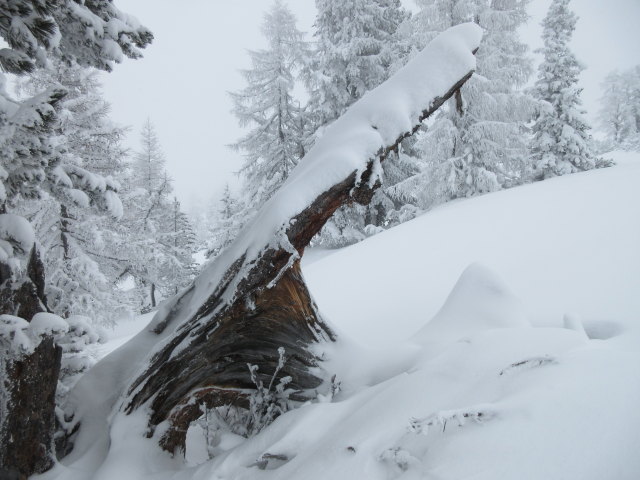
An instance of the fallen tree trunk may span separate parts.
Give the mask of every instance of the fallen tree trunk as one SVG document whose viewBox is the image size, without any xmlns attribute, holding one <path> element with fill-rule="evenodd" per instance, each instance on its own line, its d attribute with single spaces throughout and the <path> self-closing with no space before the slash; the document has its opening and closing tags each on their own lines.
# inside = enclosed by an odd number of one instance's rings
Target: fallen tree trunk
<svg viewBox="0 0 640 480">
<path fill-rule="evenodd" d="M 209 408 L 225 405 L 246 408 L 256 381 L 247 365 L 257 365 L 259 380 L 267 384 L 285 377 L 291 377 L 287 387 L 294 391 L 293 398 L 300 400 L 312 397 L 327 378 L 316 368 L 320 362 L 310 347 L 317 342 L 335 340 L 335 335 L 321 317 L 301 275 L 300 258 L 311 240 L 339 207 L 354 202 L 367 204 L 381 183 L 381 162 L 399 148 L 400 142 L 420 128 L 422 122 L 453 96 L 472 75 L 475 64 L 473 56 L 480 40 L 479 27 L 468 24 L 452 29 L 439 37 L 414 60 L 389 81 L 368 94 L 332 125 L 305 158 L 285 185 L 259 213 L 255 222 L 244 230 L 234 244 L 205 271 L 192 287 L 174 299 L 168 309 L 155 320 L 155 332 L 164 339 L 151 355 L 147 367 L 131 384 L 123 408 L 129 414 L 143 407 L 149 409 L 149 437 L 156 435 L 161 447 L 172 453 L 184 451 L 187 427 L 202 414 L 200 404 Z M 283 366 L 279 352 L 283 347 L 286 358 Z M 327 179 L 317 173 L 329 170 Z"/>
</svg>

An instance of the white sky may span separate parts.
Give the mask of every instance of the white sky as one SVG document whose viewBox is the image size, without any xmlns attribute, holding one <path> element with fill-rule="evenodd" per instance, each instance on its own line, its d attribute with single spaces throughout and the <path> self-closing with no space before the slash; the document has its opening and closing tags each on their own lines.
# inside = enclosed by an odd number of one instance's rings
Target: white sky
<svg viewBox="0 0 640 480">
<path fill-rule="evenodd" d="M 112 118 L 120 124 L 132 126 L 128 142 L 129 147 L 136 148 L 140 126 L 149 116 L 155 125 L 167 159 L 167 167 L 174 180 L 175 192 L 186 207 L 190 208 L 218 197 L 226 182 L 236 182 L 234 173 L 241 164 L 241 156 L 227 148 L 243 133 L 231 112 L 231 102 L 227 93 L 241 88 L 245 85 L 237 70 L 250 66 L 246 50 L 262 48 L 264 41 L 259 33 L 263 12 L 272 2 L 264 0 L 182 0 L 120 0 L 115 3 L 122 9 L 133 15 L 154 32 L 155 41 L 145 52 L 145 58 L 135 61 L 126 61 L 109 74 L 103 76 L 106 98 L 112 105 Z M 640 0 L 572 0 L 572 7 L 580 17 L 574 37 L 574 52 L 587 68 L 582 77 L 584 104 L 591 120 L 597 110 L 602 78 L 611 70 L 629 68 L 640 63 Z M 531 21 L 522 31 L 523 39 L 534 48 L 541 46 L 539 23 L 546 13 L 550 0 L 532 0 L 530 6 Z M 315 11 L 315 0 L 289 0 L 289 5 L 298 17 L 300 30 L 311 32 Z"/>
</svg>

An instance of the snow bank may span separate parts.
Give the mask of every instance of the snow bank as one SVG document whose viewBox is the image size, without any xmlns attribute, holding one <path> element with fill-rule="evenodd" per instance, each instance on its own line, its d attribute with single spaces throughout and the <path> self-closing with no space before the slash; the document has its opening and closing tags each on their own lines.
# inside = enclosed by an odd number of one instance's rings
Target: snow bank
<svg viewBox="0 0 640 480">
<path fill-rule="evenodd" d="M 640 296 L 637 292 L 640 281 L 640 203 L 640 154 L 623 162 L 613 153 L 618 166 L 585 172 L 443 205 L 413 220 L 350 247 L 332 252 L 315 263 L 302 263 L 306 281 L 322 313 L 347 335 L 373 347 L 407 339 L 435 316 L 463 270 L 470 264 L 479 262 L 492 268 L 521 300 L 526 317 L 535 325 L 562 325 L 564 314 L 574 312 L 581 315 L 585 328 L 591 331 L 605 322 L 632 324 L 637 321 L 640 310 Z M 367 288 L 353 288 L 364 284 Z"/>
</svg>

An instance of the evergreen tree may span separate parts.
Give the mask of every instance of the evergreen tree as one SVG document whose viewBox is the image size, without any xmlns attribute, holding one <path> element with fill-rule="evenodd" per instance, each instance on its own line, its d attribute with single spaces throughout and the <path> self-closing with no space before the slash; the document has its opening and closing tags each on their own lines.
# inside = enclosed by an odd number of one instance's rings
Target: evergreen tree
<svg viewBox="0 0 640 480">
<path fill-rule="evenodd" d="M 624 72 L 613 72 L 608 75 L 603 83 L 604 94 L 601 99 L 601 108 L 599 112 L 599 124 L 606 137 L 607 149 L 619 149 L 640 151 L 640 65 Z"/>
<path fill-rule="evenodd" d="M 135 153 L 133 167 L 134 179 L 135 185 L 146 190 L 148 192 L 155 192 L 167 187 L 165 166 L 166 162 L 155 128 L 150 119 L 147 119 L 142 128 L 140 136 L 140 142 L 141 146 L 140 150 Z M 170 191 L 164 192 L 168 195 Z"/>
<path fill-rule="evenodd" d="M 324 127 L 337 118 L 368 91 L 378 86 L 390 76 L 392 64 L 402 55 L 403 49 L 397 35 L 398 26 L 409 17 L 399 0 L 316 0 L 317 14 L 315 25 L 316 48 L 314 59 L 305 70 L 305 80 L 310 93 L 308 112 L 314 134 L 306 143 L 312 143 L 315 136 L 321 135 Z M 339 209 L 334 215 L 314 242 L 329 247 L 338 247 L 357 242 L 378 231 L 387 224 L 387 214 L 396 207 L 394 200 L 390 199 L 385 190 L 379 190 L 368 207 L 356 205 Z M 398 162 L 398 157 L 391 155 L 383 166 L 386 183 L 396 181 L 406 165 Z"/>
<path fill-rule="evenodd" d="M 182 289 L 187 287 L 196 275 L 197 271 L 193 256 L 196 251 L 196 238 L 192 223 L 188 217 L 181 209 L 180 203 L 175 196 L 169 210 L 163 221 L 160 243 L 164 246 L 166 259 L 163 268 L 163 279 L 161 293 L 166 298 L 178 293 Z"/>
<path fill-rule="evenodd" d="M 219 201 L 218 206 L 218 210 L 213 221 L 213 226 L 207 246 L 207 258 L 211 259 L 217 256 L 235 239 L 243 225 L 246 218 L 239 202 L 231 192 L 228 184 L 227 184 Z"/>
<path fill-rule="evenodd" d="M 171 181 L 165 169 L 165 158 L 157 135 L 151 121 L 147 119 L 141 131 L 141 148 L 135 155 L 131 165 L 130 182 L 124 190 L 123 197 L 125 204 L 124 228 L 131 235 L 127 238 L 129 257 L 127 265 L 120 274 L 121 278 L 132 277 L 136 285 L 134 301 L 140 311 L 145 312 L 155 308 L 160 300 L 176 293 L 176 289 L 184 288 L 195 275 L 193 255 L 195 251 L 195 235 L 190 222 L 182 211 L 176 199 L 171 200 L 172 186 Z"/>
<path fill-rule="evenodd" d="M 301 32 L 296 28 L 294 16 L 282 1 L 277 0 L 265 15 L 262 26 L 262 32 L 268 42 L 267 50 L 249 51 L 253 68 L 242 72 L 248 85 L 243 90 L 232 94 L 234 105 L 234 113 L 243 127 L 252 126 L 251 130 L 231 147 L 244 153 L 245 161 L 240 171 L 244 182 L 244 188 L 248 211 L 252 211 L 269 199 L 284 181 L 305 152 L 303 144 L 304 122 L 299 104 L 293 95 L 296 74 L 309 50 Z"/>
<path fill-rule="evenodd" d="M 389 66 L 400 56 L 396 33 L 399 25 L 408 17 L 408 13 L 403 9 L 399 0 L 316 0 L 317 15 L 315 25 L 316 48 L 314 58 L 306 73 L 306 79 L 311 95 L 309 104 L 315 128 L 322 127 L 337 118 L 352 104 L 368 91 L 376 87 L 389 77 Z"/>
<path fill-rule="evenodd" d="M 544 57 L 534 89 L 536 97 L 546 102 L 533 126 L 534 136 L 531 145 L 531 153 L 534 164 L 534 176 L 539 179 L 587 170 L 595 167 L 596 163 L 590 145 L 589 127 L 583 117 L 580 96 L 581 89 L 577 87 L 579 73 L 585 68 L 577 60 L 568 47 L 578 18 L 569 8 L 569 0 L 552 0 L 548 13 L 542 23 L 544 47 L 541 51 Z"/>
<path fill-rule="evenodd" d="M 46 278 L 50 279 L 45 290 L 49 309 L 66 319 L 71 315 L 82 315 L 98 323 L 111 323 L 123 312 L 115 281 L 123 243 L 114 232 L 115 223 L 122 214 L 122 205 L 114 199 L 111 216 L 97 215 L 86 207 L 86 200 L 81 193 L 72 191 L 74 195 L 48 196 L 42 200 L 21 205 L 20 209 L 30 220 L 36 231 L 36 236 L 47 255 L 44 260 Z M 126 130 L 113 124 L 108 117 L 109 105 L 102 97 L 96 71 L 55 61 L 52 70 L 37 70 L 29 79 L 18 84 L 18 89 L 22 94 L 31 95 L 48 88 L 63 87 L 68 94 L 58 104 L 59 120 L 55 130 L 56 144 L 68 163 L 98 173 L 117 186 L 116 178 L 122 174 L 124 150 L 120 144 Z"/>
<path fill-rule="evenodd" d="M 443 29 L 471 20 L 483 27 L 485 34 L 477 54 L 477 72 L 435 118 L 425 131 L 421 132 L 415 145 L 421 159 L 420 172 L 391 188 L 390 195 L 412 203 L 422 209 L 453 199 L 494 191 L 520 183 L 526 178 L 528 169 L 526 137 L 526 124 L 533 113 L 536 102 L 518 89 L 525 84 L 531 73 L 531 61 L 526 54 L 528 48 L 519 40 L 517 29 L 527 18 L 525 7 L 529 0 L 420 0 L 421 10 L 413 20 L 413 31 L 424 32 L 416 40 L 418 48 Z"/>
</svg>

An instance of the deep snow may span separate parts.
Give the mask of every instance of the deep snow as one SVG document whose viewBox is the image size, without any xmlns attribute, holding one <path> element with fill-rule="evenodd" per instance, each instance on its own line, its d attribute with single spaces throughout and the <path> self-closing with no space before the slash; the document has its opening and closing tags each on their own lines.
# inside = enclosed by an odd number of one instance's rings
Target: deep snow
<svg viewBox="0 0 640 480">
<path fill-rule="evenodd" d="M 378 345 L 407 338 L 435 315 L 465 267 L 475 262 L 485 265 L 497 273 L 523 303 L 527 317 L 536 325 L 561 325 L 564 313 L 579 312 L 587 325 L 638 320 L 640 309 L 640 196 L 640 159 L 638 154 L 616 153 L 614 157 L 619 163 L 617 167 L 567 176 L 471 199 L 460 200 L 443 205 L 418 218 L 348 248 L 313 256 L 322 260 L 303 264 L 306 280 L 322 312 L 347 335 L 369 345 Z"/>
<path fill-rule="evenodd" d="M 42 478 L 63 480 L 78 479 L 370 479 L 603 480 L 637 480 L 640 476 L 640 327 L 640 188 L 640 155 L 616 155 L 619 166 L 565 177 L 446 205 L 350 248 L 332 252 L 312 252 L 303 270 L 320 308 L 342 337 L 338 344 L 320 347 L 327 360 L 322 366 L 342 383 L 342 389 L 332 401 L 317 402 L 287 413 L 253 439 L 242 441 L 223 434 L 215 459 L 200 464 L 204 450 L 197 435 L 191 435 L 188 455 L 191 467 L 158 451 L 143 435 L 145 418 L 119 416 L 107 440 L 112 450 L 94 477 L 87 472 L 95 467 L 100 446 L 81 445 L 86 455 L 77 455 Z M 93 370 L 109 373 L 110 356 Z M 99 374 L 88 385 L 99 390 Z"/>
</svg>

